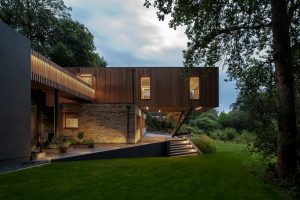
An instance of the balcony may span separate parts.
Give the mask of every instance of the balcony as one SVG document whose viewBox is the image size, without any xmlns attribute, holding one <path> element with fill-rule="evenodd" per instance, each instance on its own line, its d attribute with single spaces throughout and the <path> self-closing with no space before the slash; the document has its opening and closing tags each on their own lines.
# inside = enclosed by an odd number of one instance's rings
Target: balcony
<svg viewBox="0 0 300 200">
<path fill-rule="evenodd" d="M 70 72 L 56 64 L 50 60 L 38 53 L 32 50 L 31 55 L 31 80 L 38 83 L 51 88 L 56 89 L 60 91 L 84 100 L 91 101 L 93 102 L 95 99 L 95 89 Z"/>
</svg>

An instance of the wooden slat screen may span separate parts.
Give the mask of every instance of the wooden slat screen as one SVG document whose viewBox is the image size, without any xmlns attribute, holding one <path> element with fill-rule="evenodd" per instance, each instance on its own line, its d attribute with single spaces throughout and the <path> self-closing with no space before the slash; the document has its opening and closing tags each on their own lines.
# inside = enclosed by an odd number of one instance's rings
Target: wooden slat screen
<svg viewBox="0 0 300 200">
<path fill-rule="evenodd" d="M 58 89 L 80 98 L 91 101 L 94 101 L 95 97 L 95 89 L 90 86 L 80 79 L 73 74 L 64 69 L 40 54 L 32 50 L 31 55 L 31 80 L 38 82 L 53 88 Z"/>
</svg>

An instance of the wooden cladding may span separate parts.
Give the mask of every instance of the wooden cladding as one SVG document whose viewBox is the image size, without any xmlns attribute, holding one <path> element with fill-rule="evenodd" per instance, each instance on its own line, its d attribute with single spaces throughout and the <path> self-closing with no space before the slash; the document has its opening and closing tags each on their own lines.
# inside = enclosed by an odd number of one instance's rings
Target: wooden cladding
<svg viewBox="0 0 300 200">
<path fill-rule="evenodd" d="M 31 53 L 31 80 L 35 81 L 44 85 L 51 87 L 70 94 L 83 99 L 91 101 L 94 101 L 95 97 L 95 92 L 94 88 L 93 88 L 73 74 L 59 66 L 43 56 L 33 50 Z"/>
<path fill-rule="evenodd" d="M 180 111 L 187 110 L 191 107 L 203 107 L 203 109 L 217 107 L 219 103 L 219 95 L 218 68 L 213 67 L 209 68 L 194 68 L 190 74 L 186 77 L 182 76 L 182 68 L 166 67 L 137 67 L 133 68 L 111 67 L 105 68 L 70 68 L 71 72 L 78 75 L 90 73 L 95 76 L 96 100 L 97 103 L 122 103 L 135 104 L 144 109 L 147 107 L 151 110 L 153 109 L 165 111 Z M 142 99 L 142 77 L 150 77 L 150 99 Z M 189 77 L 194 77 L 196 82 L 198 81 L 198 85 L 193 83 L 193 91 L 196 95 L 194 99 L 190 99 L 190 87 L 191 85 Z"/>
</svg>

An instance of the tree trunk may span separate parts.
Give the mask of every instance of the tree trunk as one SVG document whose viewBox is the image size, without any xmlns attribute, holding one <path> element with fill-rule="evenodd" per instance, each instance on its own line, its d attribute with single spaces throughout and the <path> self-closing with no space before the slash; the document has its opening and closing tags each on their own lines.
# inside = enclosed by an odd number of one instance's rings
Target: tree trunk
<svg viewBox="0 0 300 200">
<path fill-rule="evenodd" d="M 290 43 L 289 24 L 290 24 L 287 13 L 287 0 L 272 0 L 271 3 L 272 20 L 273 42 L 273 56 L 275 65 L 275 69 L 278 113 L 278 142 L 277 151 L 278 155 L 277 162 L 277 174 L 282 179 L 293 178 L 296 172 L 297 160 L 297 153 L 296 149 L 297 145 L 296 140 L 297 132 L 296 123 L 295 106 L 294 83 L 294 78 L 293 67 Z"/>
</svg>

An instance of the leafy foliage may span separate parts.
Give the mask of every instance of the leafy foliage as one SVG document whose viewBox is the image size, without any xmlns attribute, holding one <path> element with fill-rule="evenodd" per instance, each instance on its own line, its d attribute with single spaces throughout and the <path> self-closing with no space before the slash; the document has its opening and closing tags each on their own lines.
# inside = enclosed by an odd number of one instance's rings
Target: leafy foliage
<svg viewBox="0 0 300 200">
<path fill-rule="evenodd" d="M 62 0 L 4 0 L 0 2 L 0 19 L 30 39 L 32 43 L 32 48 L 46 56 L 50 57 L 56 63 L 64 67 L 97 67 L 106 66 L 106 61 L 95 52 L 95 46 L 93 40 L 93 36 L 84 25 L 71 19 L 70 14 L 71 8 L 67 7 Z"/>
<path fill-rule="evenodd" d="M 81 131 L 77 133 L 77 138 L 78 140 L 82 140 L 84 137 L 84 133 L 85 132 Z"/>
<path fill-rule="evenodd" d="M 213 153 L 216 152 L 217 149 L 215 144 L 212 138 L 211 138 L 206 135 L 199 135 L 197 136 L 192 138 L 193 143 L 196 145 L 203 154 Z"/>
<path fill-rule="evenodd" d="M 165 115 L 163 118 L 161 113 L 158 114 L 161 116 L 157 116 L 155 115 L 150 113 L 146 113 L 146 120 L 145 120 L 147 127 L 148 130 L 153 131 L 162 131 L 171 133 L 172 131 L 175 127 L 176 121 L 173 115 L 171 114 Z"/>
<path fill-rule="evenodd" d="M 254 103 L 249 108 L 237 110 L 249 112 L 251 121 L 258 137 L 255 143 L 263 153 L 268 151 L 273 143 L 272 136 L 269 143 L 260 136 L 267 134 L 276 137 L 273 131 L 274 120 L 280 126 L 278 148 L 282 156 L 278 156 L 278 174 L 282 177 L 295 172 L 295 141 L 297 132 L 295 122 L 294 81 L 295 85 L 296 99 L 299 99 L 300 39 L 300 1 L 275 1 L 259 0 L 248 1 L 236 0 L 228 1 L 192 0 L 145 0 L 145 7 L 153 6 L 158 9 L 157 14 L 159 20 L 164 20 L 166 15 L 171 15 L 170 27 L 174 28 L 185 25 L 188 39 L 187 48 L 184 52 L 184 65 L 189 68 L 195 65 L 212 66 L 219 64 L 227 67 L 227 72 L 230 78 L 237 80 L 237 87 L 240 91 L 239 101 L 249 105 L 249 101 Z M 271 116 L 276 112 L 277 121 Z M 273 106 L 276 96 L 278 105 Z M 298 110 L 298 124 L 299 122 L 299 108 Z"/>
<path fill-rule="evenodd" d="M 237 129 L 231 128 L 225 128 L 224 131 L 223 131 L 229 140 L 233 140 L 238 134 L 236 130 Z"/>
<path fill-rule="evenodd" d="M 233 110 L 227 113 L 221 112 L 219 116 L 218 121 L 221 125 L 223 129 L 229 127 L 233 127 L 238 131 L 245 130 L 243 129 L 250 130 L 252 129 L 252 124 L 249 117 L 249 113 L 245 111 L 235 110 Z"/>
</svg>

